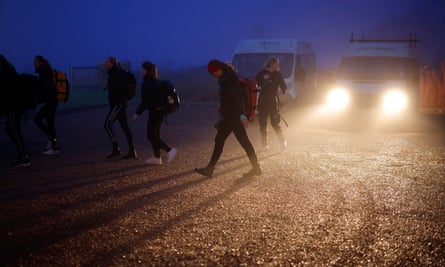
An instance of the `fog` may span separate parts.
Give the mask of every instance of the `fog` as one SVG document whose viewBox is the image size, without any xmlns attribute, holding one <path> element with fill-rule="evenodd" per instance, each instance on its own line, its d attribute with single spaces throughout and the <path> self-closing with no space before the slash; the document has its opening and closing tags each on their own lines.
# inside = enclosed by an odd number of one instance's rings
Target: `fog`
<svg viewBox="0 0 445 267">
<path fill-rule="evenodd" d="M 336 66 L 352 32 L 372 38 L 407 38 L 410 32 L 415 33 L 421 41 L 422 62 L 436 64 L 445 58 L 445 20 L 443 4 L 441 0 L 370 0 L 365 1 L 343 0 L 303 0 L 299 1 L 287 0 L 266 1 L 262 0 L 230 0 L 219 2 L 191 0 L 187 1 L 172 0 L 156 1 L 133 0 L 129 1 L 89 1 L 19 0 L 11 1 L 1 0 L 0 5 L 0 53 L 6 56 L 16 67 L 19 71 L 33 72 L 32 62 L 35 55 L 40 54 L 48 58 L 54 67 L 64 70 L 71 66 L 94 66 L 110 55 L 132 62 L 133 69 L 144 60 L 151 60 L 164 68 L 173 69 L 204 65 L 211 57 L 230 61 L 233 50 L 240 39 L 253 38 L 293 38 L 314 43 L 317 55 L 317 64 L 323 68 Z"/>
</svg>

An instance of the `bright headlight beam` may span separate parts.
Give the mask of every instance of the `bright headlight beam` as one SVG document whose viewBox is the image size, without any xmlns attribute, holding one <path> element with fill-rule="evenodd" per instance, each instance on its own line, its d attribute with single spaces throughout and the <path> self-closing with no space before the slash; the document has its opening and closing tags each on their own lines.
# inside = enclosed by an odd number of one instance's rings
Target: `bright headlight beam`
<svg viewBox="0 0 445 267">
<path fill-rule="evenodd" d="M 406 108 L 408 100 L 406 94 L 401 91 L 397 90 L 393 90 L 388 92 L 384 95 L 383 102 L 383 110 L 385 114 L 394 114 L 400 112 Z"/>
<path fill-rule="evenodd" d="M 327 97 L 327 107 L 332 110 L 340 110 L 345 108 L 349 103 L 349 96 L 346 90 L 342 89 L 335 89 L 330 92 L 329 93 Z"/>
</svg>

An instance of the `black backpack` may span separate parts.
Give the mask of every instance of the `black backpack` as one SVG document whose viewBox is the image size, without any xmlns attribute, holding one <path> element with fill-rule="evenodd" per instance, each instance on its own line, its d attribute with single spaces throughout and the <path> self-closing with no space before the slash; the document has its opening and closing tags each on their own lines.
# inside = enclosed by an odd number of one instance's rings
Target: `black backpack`
<svg viewBox="0 0 445 267">
<path fill-rule="evenodd" d="M 180 105 L 180 99 L 178 94 L 173 84 L 168 80 L 164 80 L 159 84 L 161 85 L 162 95 L 162 99 L 164 107 L 165 112 L 168 114 L 176 112 L 179 109 Z"/>
<path fill-rule="evenodd" d="M 135 75 L 130 71 L 125 71 L 126 77 L 126 82 L 127 96 L 127 100 L 130 100 L 135 96 L 136 92 L 137 84 Z"/>
</svg>

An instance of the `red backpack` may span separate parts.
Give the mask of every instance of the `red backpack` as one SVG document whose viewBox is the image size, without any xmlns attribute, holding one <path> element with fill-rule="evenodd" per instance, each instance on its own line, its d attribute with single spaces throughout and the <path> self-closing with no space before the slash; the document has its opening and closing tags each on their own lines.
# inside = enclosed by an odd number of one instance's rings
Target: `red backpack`
<svg viewBox="0 0 445 267">
<path fill-rule="evenodd" d="M 245 112 L 247 117 L 250 122 L 253 122 L 254 119 L 257 111 L 258 99 L 258 84 L 255 78 L 253 77 L 241 77 L 241 75 L 238 79 L 240 86 L 244 104 Z"/>
</svg>

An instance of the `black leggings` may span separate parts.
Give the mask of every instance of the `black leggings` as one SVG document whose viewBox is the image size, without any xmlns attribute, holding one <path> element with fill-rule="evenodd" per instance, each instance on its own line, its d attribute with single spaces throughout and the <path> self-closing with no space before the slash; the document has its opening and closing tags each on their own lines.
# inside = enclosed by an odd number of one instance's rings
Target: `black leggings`
<svg viewBox="0 0 445 267">
<path fill-rule="evenodd" d="M 118 120 L 120 125 L 124 132 L 128 143 L 129 149 L 134 150 L 132 133 L 128 125 L 126 110 L 126 105 L 122 104 L 118 105 L 111 106 L 108 114 L 105 121 L 104 126 L 105 129 L 113 146 L 113 150 L 119 149 L 117 139 L 112 127 L 115 121 Z"/>
<path fill-rule="evenodd" d="M 54 102 L 45 103 L 36 115 L 34 121 L 37 126 L 41 129 L 48 138 L 49 141 L 53 141 L 57 139 L 55 127 L 55 117 L 56 109 L 58 105 L 58 101 L 52 101 Z M 44 118 L 46 121 L 46 126 L 43 122 Z"/>
<path fill-rule="evenodd" d="M 268 135 L 267 124 L 268 118 L 270 118 L 270 122 L 280 142 L 283 143 L 285 139 L 283 135 L 282 130 L 280 124 L 281 119 L 278 108 L 277 104 L 268 104 L 270 105 L 265 105 L 261 106 L 259 111 L 258 118 L 260 129 L 262 145 L 264 145 L 264 146 L 268 144 Z"/>
<path fill-rule="evenodd" d="M 231 120 L 224 119 L 218 123 L 218 130 L 215 139 L 214 149 L 212 155 L 209 165 L 214 167 L 219 159 L 222 153 L 225 141 L 229 135 L 233 132 L 236 138 L 245 151 L 253 167 L 258 167 L 258 160 L 252 144 L 251 143 L 248 137 L 245 129 L 239 119 Z"/>
<path fill-rule="evenodd" d="M 147 124 L 147 137 L 150 142 L 152 145 L 153 152 L 155 157 L 159 158 L 161 154 L 161 149 L 165 150 L 167 152 L 171 150 L 171 147 L 164 142 L 161 138 L 160 135 L 160 131 L 161 125 L 164 119 L 165 113 L 164 115 L 164 110 L 150 110 L 149 113 L 149 118 Z"/>
<path fill-rule="evenodd" d="M 7 112 L 7 118 L 5 130 L 6 133 L 10 138 L 16 147 L 20 159 L 25 159 L 26 157 L 26 152 L 22 135 L 21 128 L 21 118 L 24 112 L 20 111 L 12 110 Z"/>
</svg>

